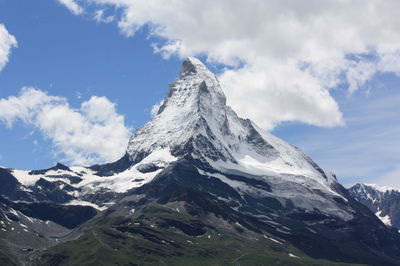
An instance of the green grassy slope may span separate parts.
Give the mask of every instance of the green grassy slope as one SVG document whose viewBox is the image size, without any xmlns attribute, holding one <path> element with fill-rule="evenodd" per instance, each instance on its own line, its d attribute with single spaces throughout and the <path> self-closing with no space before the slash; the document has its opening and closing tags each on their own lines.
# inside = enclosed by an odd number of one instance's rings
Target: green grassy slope
<svg viewBox="0 0 400 266">
<path fill-rule="evenodd" d="M 119 217 L 105 217 L 97 221 L 96 226 L 85 233 L 79 239 L 61 244 L 50 249 L 40 258 L 39 265 L 186 265 L 313 265 L 348 265 L 309 258 L 289 244 L 277 242 L 261 235 L 253 235 L 238 226 L 225 230 L 217 229 L 212 226 L 208 226 L 191 216 L 176 213 L 168 209 L 153 207 L 149 207 L 138 217 L 133 218 Z M 298 258 L 290 257 L 289 253 L 296 254 Z"/>
</svg>

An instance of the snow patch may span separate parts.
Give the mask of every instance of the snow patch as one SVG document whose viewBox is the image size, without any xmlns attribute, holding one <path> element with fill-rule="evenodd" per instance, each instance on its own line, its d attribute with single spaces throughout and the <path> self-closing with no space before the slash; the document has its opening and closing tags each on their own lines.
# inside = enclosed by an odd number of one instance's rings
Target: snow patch
<svg viewBox="0 0 400 266">
<path fill-rule="evenodd" d="M 382 211 L 379 211 L 374 214 L 384 223 L 384 224 L 388 226 L 392 226 L 391 219 L 389 215 L 383 216 L 381 216 Z"/>
<path fill-rule="evenodd" d="M 270 240 L 281 245 L 283 245 L 283 243 L 271 237 L 269 237 L 265 235 L 263 235 L 264 237 L 265 238 Z"/>
<path fill-rule="evenodd" d="M 172 162 L 177 160 L 177 158 L 171 155 L 169 148 L 161 148 L 155 150 L 141 161 L 141 162 L 122 172 L 109 176 L 101 177 L 96 175 L 92 172 L 85 174 L 80 178 L 84 179 L 77 186 L 82 188 L 82 194 L 91 194 L 101 189 L 110 190 L 119 193 L 123 193 L 133 188 L 139 187 L 151 181 L 156 175 L 162 171 L 162 168 L 152 172 L 144 173 L 138 170 L 137 168 L 140 164 L 149 163 L 154 163 L 165 167 Z"/>
<path fill-rule="evenodd" d="M 25 170 L 18 170 L 14 169 L 13 171 L 12 169 L 12 174 L 18 181 L 20 183 L 25 186 L 31 186 L 35 184 L 40 178 L 40 176 L 38 175 L 29 175 L 29 172 L 31 171 Z"/>
<path fill-rule="evenodd" d="M 100 211 L 102 211 L 108 208 L 109 207 L 101 207 L 93 203 L 87 201 L 77 200 L 73 200 L 69 201 L 70 202 L 63 204 L 66 205 L 72 205 L 85 206 L 89 206 L 94 208 Z"/>
</svg>

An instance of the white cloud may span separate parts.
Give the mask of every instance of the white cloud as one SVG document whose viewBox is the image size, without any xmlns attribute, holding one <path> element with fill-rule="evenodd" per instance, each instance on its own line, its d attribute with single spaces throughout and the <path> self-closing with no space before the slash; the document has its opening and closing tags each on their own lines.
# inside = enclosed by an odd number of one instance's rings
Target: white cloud
<svg viewBox="0 0 400 266">
<path fill-rule="evenodd" d="M 75 15 L 79 15 L 83 13 L 84 11 L 84 10 L 76 1 L 72 0 L 57 0 L 60 4 L 64 5 L 67 9 Z"/>
<path fill-rule="evenodd" d="M 153 117 L 158 114 L 159 109 L 162 105 L 164 101 L 165 100 L 161 100 L 161 101 L 153 105 L 150 112 L 152 117 Z"/>
<path fill-rule="evenodd" d="M 263 71 L 259 71 L 260 66 L 248 67 L 237 70 L 227 70 L 219 77 L 225 88 L 229 88 L 228 92 L 228 104 L 231 104 L 238 113 L 251 118 L 255 121 L 262 127 L 266 129 L 273 129 L 280 121 L 301 121 L 305 123 L 325 127 L 331 127 L 343 124 L 342 115 L 337 104 L 326 89 L 322 88 L 319 82 L 308 73 L 302 72 L 294 67 L 282 66 L 276 65 L 274 69 L 264 67 Z"/>
<path fill-rule="evenodd" d="M 3 24 L 0 24 L 0 71 L 4 68 L 7 63 L 8 63 L 11 52 L 12 47 L 17 47 L 17 41 L 15 37 L 9 33 Z"/>
<path fill-rule="evenodd" d="M 393 72 L 400 76 L 400 18 L 398 14 L 400 2 L 396 0 L 354 0 L 350 1 L 336 0 L 327 1 L 313 0 L 298 1 L 290 0 L 222 0 L 218 1 L 204 0 L 169 1 L 155 0 L 140 1 L 128 0 L 83 0 L 89 5 L 97 3 L 102 9 L 117 10 L 116 15 L 123 13 L 118 19 L 118 26 L 123 34 L 130 36 L 145 25 L 149 26 L 152 35 L 158 38 L 153 45 L 156 51 L 166 58 L 172 55 L 183 57 L 197 55 L 205 55 L 210 63 L 220 63 L 235 68 L 221 73 L 221 80 L 227 95 L 229 103 L 243 115 L 251 118 L 268 129 L 282 121 L 291 121 L 295 120 L 320 126 L 331 126 L 343 124 L 342 113 L 328 91 L 340 85 L 346 84 L 350 95 L 361 88 L 379 72 Z"/>
<path fill-rule="evenodd" d="M 63 156 L 65 161 L 75 164 L 87 165 L 95 163 L 109 162 L 118 159 L 125 151 L 131 133 L 129 128 L 124 125 L 124 117 L 116 112 L 115 104 L 109 101 L 107 98 L 94 96 L 82 103 L 79 109 L 74 109 L 70 107 L 66 98 L 48 95 L 47 93 L 37 89 L 28 87 L 22 89 L 19 96 L 12 96 L 4 99 L 0 99 L 0 121 L 3 121 L 8 127 L 12 127 L 15 122 L 20 121 L 24 123 L 35 127 L 41 131 L 45 137 L 50 139 L 54 145 L 54 152 L 59 155 Z"/>
<path fill-rule="evenodd" d="M 346 74 L 346 77 L 349 85 L 348 89 L 350 93 L 353 93 L 364 86 L 376 73 L 378 69 L 376 63 L 374 62 L 370 62 L 363 60 L 356 62 L 352 62 L 352 67 L 349 68 Z"/>
<path fill-rule="evenodd" d="M 107 16 L 105 15 L 105 11 L 102 9 L 98 9 L 100 10 L 96 10 L 94 15 L 93 17 L 97 22 L 108 23 L 112 22 L 114 20 L 114 16 L 112 15 Z"/>
</svg>

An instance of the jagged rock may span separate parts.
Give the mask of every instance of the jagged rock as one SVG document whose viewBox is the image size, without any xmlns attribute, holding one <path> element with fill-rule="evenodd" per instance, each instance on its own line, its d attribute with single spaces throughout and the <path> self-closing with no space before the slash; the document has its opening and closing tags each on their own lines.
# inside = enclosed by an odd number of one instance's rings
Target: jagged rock
<svg viewBox="0 0 400 266">
<path fill-rule="evenodd" d="M 360 184 L 360 183 L 353 186 L 349 189 L 350 194 L 361 203 L 365 205 L 381 219 L 383 223 L 389 226 L 393 226 L 400 230 L 400 191 L 394 188 L 388 187 L 379 186 L 371 184 Z"/>
</svg>

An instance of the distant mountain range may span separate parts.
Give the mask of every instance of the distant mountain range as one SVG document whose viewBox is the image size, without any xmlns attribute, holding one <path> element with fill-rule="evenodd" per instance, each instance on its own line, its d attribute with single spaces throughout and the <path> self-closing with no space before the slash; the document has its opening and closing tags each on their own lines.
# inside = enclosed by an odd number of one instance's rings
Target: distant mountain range
<svg viewBox="0 0 400 266">
<path fill-rule="evenodd" d="M 372 213 L 355 193 L 357 188 L 347 190 L 339 183 L 334 175 L 326 172 L 299 149 L 262 130 L 250 120 L 241 118 L 227 105 L 225 96 L 216 77 L 197 58 L 188 58 L 183 62 L 178 79 L 170 85 L 168 93 L 156 115 L 133 135 L 129 142 L 126 154 L 116 162 L 88 167 L 70 167 L 60 164 L 48 169 L 35 171 L 0 168 L 0 265 L 271 265 L 345 265 L 342 263 L 358 263 L 374 265 L 400 265 L 400 235 L 396 229 L 385 226 L 373 213 L 380 211 L 380 216 L 385 217 L 390 211 L 380 206 Z M 390 215 L 390 223 L 398 226 L 398 221 Z"/>
<path fill-rule="evenodd" d="M 349 188 L 350 195 L 354 197 L 358 201 L 366 206 L 378 216 L 386 225 L 395 227 L 400 230 L 400 193 L 397 189 L 389 187 L 378 186 L 373 184 L 357 184 Z"/>
</svg>

